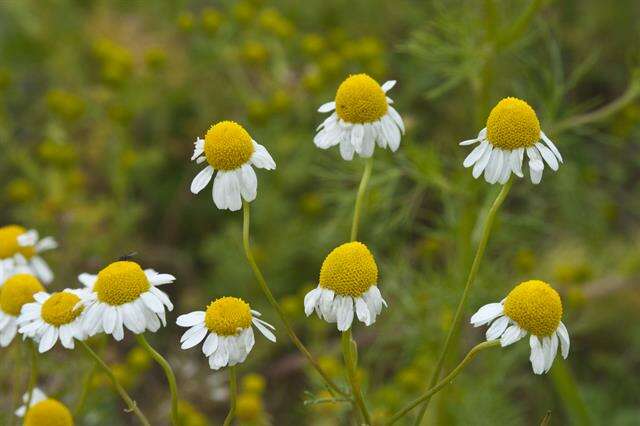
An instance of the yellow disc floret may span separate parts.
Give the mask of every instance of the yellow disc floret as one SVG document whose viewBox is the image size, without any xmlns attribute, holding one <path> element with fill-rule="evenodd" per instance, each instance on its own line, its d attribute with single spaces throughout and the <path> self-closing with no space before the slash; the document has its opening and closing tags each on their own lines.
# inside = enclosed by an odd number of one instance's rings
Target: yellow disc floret
<svg viewBox="0 0 640 426">
<path fill-rule="evenodd" d="M 33 301 L 33 295 L 38 292 L 44 291 L 44 288 L 37 278 L 29 274 L 18 274 L 6 280 L 0 291 L 0 309 L 7 314 L 14 316 L 18 316 L 23 305 Z"/>
<path fill-rule="evenodd" d="M 238 298 L 232 297 L 222 297 L 210 303 L 206 310 L 205 321 L 206 326 L 210 331 L 223 336 L 236 335 L 240 329 L 244 329 L 251 326 L 252 317 L 249 304 Z"/>
<path fill-rule="evenodd" d="M 35 248 L 32 246 L 28 246 L 24 247 L 19 245 L 17 240 L 19 236 L 24 234 L 28 231 L 24 227 L 17 225 L 8 225 L 0 228 L 0 259 L 8 258 L 13 256 L 18 253 L 19 253 L 27 258 L 31 258 L 35 253 Z"/>
<path fill-rule="evenodd" d="M 342 82 L 337 91 L 335 101 L 337 115 L 344 121 L 350 123 L 368 123 L 375 122 L 386 114 L 388 108 L 385 93 L 377 82 L 366 74 L 352 75 Z"/>
<path fill-rule="evenodd" d="M 99 300 L 110 305 L 115 306 L 121 305 L 136 300 L 143 293 L 149 290 L 150 286 L 149 282 L 144 272 L 137 263 L 130 261 L 117 261 L 109 265 L 100 271 L 94 286 L 94 290 L 97 294 Z"/>
<path fill-rule="evenodd" d="M 319 284 L 323 287 L 330 289 L 339 295 L 356 297 L 360 296 L 368 290 L 372 285 L 376 285 L 378 278 L 378 269 L 374 258 L 365 244 L 358 242 L 348 242 L 334 249 L 325 259 L 321 267 Z"/>
<path fill-rule="evenodd" d="M 487 138 L 492 145 L 504 150 L 511 150 L 519 148 L 524 148 L 533 146 L 540 138 L 540 125 L 536 113 L 525 101 L 512 97 L 508 97 L 500 101 L 491 111 L 487 121 Z"/>
<path fill-rule="evenodd" d="M 80 299 L 77 295 L 67 292 L 59 292 L 51 295 L 42 306 L 41 311 L 42 319 L 46 322 L 55 326 L 59 326 L 70 323 L 78 317 L 81 313 L 83 308 L 80 306 L 76 307 Z"/>
<path fill-rule="evenodd" d="M 241 126 L 235 122 L 231 121 L 222 121 L 212 126 L 207 132 L 205 136 L 204 150 L 207 161 L 214 168 L 218 170 L 231 170 L 236 169 L 249 161 L 254 151 L 252 139 L 248 132 Z"/>
<path fill-rule="evenodd" d="M 27 412 L 24 419 L 24 426 L 73 426 L 74 424 L 73 418 L 70 411 L 65 405 L 54 399 L 49 398 L 39 402 L 30 407 Z"/>
<path fill-rule="evenodd" d="M 559 294 L 548 284 L 542 281 L 536 280 L 530 280 L 522 283 L 515 287 L 508 295 L 504 303 L 504 313 L 522 328 L 532 334 L 538 336 L 549 336 L 553 334 L 558 327 L 561 320 L 563 310 L 561 300 Z"/>
</svg>

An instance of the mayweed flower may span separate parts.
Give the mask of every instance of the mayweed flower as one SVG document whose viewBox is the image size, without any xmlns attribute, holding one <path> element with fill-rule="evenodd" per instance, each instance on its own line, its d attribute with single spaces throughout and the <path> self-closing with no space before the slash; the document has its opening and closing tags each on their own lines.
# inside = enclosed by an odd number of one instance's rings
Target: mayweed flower
<svg viewBox="0 0 640 426">
<path fill-rule="evenodd" d="M 208 166 L 198 173 L 191 184 L 191 192 L 197 195 L 210 181 L 216 169 L 217 171 L 213 184 L 212 194 L 214 202 L 217 208 L 235 211 L 240 209 L 242 205 L 241 198 L 250 203 L 256 198 L 257 190 L 257 177 L 252 166 L 269 170 L 274 170 L 276 166 L 275 162 L 264 146 L 257 143 L 242 126 L 232 121 L 222 121 L 212 126 L 207 132 L 204 139 L 198 138 L 195 143 L 195 148 L 191 160 L 195 160 L 199 164 L 207 160 Z"/>
<path fill-rule="evenodd" d="M 36 293 L 44 291 L 44 287 L 36 277 L 30 274 L 20 273 L 13 276 L 6 280 L 4 284 L 0 289 L 0 346 L 5 347 L 9 345 L 17 333 L 18 327 L 17 321 L 22 309 L 23 305 L 33 301 Z"/>
<path fill-rule="evenodd" d="M 58 400 L 52 398 L 48 398 L 45 393 L 38 388 L 34 388 L 32 392 L 29 408 L 26 403 L 29 403 L 29 392 L 23 395 L 23 405 L 15 411 L 16 416 L 24 418 L 24 426 L 73 426 L 74 422 L 70 410 Z"/>
<path fill-rule="evenodd" d="M 331 323 L 336 322 L 338 330 L 345 331 L 350 328 L 354 317 L 354 310 L 359 320 L 368 326 L 374 323 L 383 306 L 387 306 L 377 286 L 378 276 L 378 269 L 374 258 L 365 244 L 358 242 L 348 242 L 334 249 L 325 259 L 321 267 L 319 285 L 304 296 L 305 314 L 308 316 L 315 310 L 319 317 Z"/>
<path fill-rule="evenodd" d="M 196 311 L 179 316 L 176 322 L 179 327 L 190 327 L 181 338 L 181 349 L 187 349 L 192 348 L 204 340 L 202 348 L 203 354 L 208 358 L 211 369 L 217 370 L 228 365 L 232 366 L 245 361 L 255 342 L 252 324 L 270 341 L 275 342 L 276 338 L 271 330 L 276 330 L 273 326 L 258 317 L 262 315 L 255 310 L 251 310 L 249 304 L 239 298 L 231 297 L 222 297 L 211 302 L 205 311 Z"/>
<path fill-rule="evenodd" d="M 154 332 L 160 328 L 160 323 L 166 326 L 165 307 L 171 312 L 173 305 L 167 295 L 156 287 L 161 285 L 171 283 L 175 280 L 175 276 L 168 274 L 161 274 L 151 269 L 142 270 L 137 262 L 129 261 L 116 261 L 104 268 L 96 275 L 84 273 L 79 276 L 79 280 L 90 290 L 82 301 L 86 311 L 83 316 L 83 328 L 90 337 L 101 331 L 111 335 L 118 341 L 123 339 L 124 335 L 123 326 L 134 333 L 139 334 L 147 330 Z"/>
<path fill-rule="evenodd" d="M 381 86 L 372 78 L 365 74 L 352 75 L 342 82 L 337 91 L 335 100 L 324 104 L 317 110 L 322 113 L 334 112 L 318 126 L 318 132 L 314 138 L 315 145 L 324 150 L 339 144 L 342 158 L 346 160 L 352 160 L 355 151 L 362 157 L 372 157 L 376 142 L 380 148 L 390 148 L 394 153 L 400 145 L 401 135 L 405 130 L 403 121 L 398 112 L 390 105 L 394 102 L 385 95 L 397 82 L 393 80 L 386 82 Z"/>
<path fill-rule="evenodd" d="M 499 303 L 490 303 L 480 308 L 471 318 L 471 323 L 476 327 L 492 323 L 486 333 L 487 340 L 495 340 L 499 338 L 502 348 L 518 341 L 528 333 L 531 335 L 529 340 L 531 349 L 530 359 L 534 373 L 539 374 L 546 373 L 551 367 L 556 355 L 559 341 L 563 358 L 567 358 L 570 346 L 569 334 L 561 319 L 563 311 L 561 300 L 557 292 L 545 282 L 537 280 L 529 280 L 518 285 Z"/>
<path fill-rule="evenodd" d="M 52 294 L 44 292 L 38 292 L 33 296 L 36 301 L 24 304 L 17 322 L 20 333 L 35 340 L 39 345 L 39 352 L 43 353 L 51 349 L 59 339 L 64 348 L 74 349 L 74 339 L 85 340 L 86 334 L 82 327 L 82 315 L 83 310 L 82 301 L 86 296 L 87 289 L 66 289 Z"/>
<path fill-rule="evenodd" d="M 45 261 L 38 254 L 48 250 L 55 249 L 57 246 L 56 240 L 51 237 L 39 238 L 38 230 L 27 230 L 23 227 L 18 225 L 8 225 L 0 228 L 0 259 L 14 258 L 16 263 L 28 266 L 38 277 L 45 284 L 50 283 L 53 279 L 53 273 Z"/>
<path fill-rule="evenodd" d="M 525 150 L 529 159 L 530 176 L 532 183 L 537 184 L 541 181 L 544 167 L 543 159 L 554 171 L 558 170 L 559 164 L 563 162 L 561 154 L 553 143 L 540 128 L 540 124 L 535 112 L 525 101 L 512 97 L 508 97 L 500 101 L 491 111 L 485 128 L 480 131 L 477 138 L 463 141 L 459 145 L 471 145 L 479 142 L 481 143 L 467 156 L 462 165 L 467 168 L 473 166 L 472 176 L 477 179 L 483 172 L 486 182 L 493 184 L 497 182 L 503 184 L 507 182 L 512 173 L 519 177 L 523 177 L 522 166 Z"/>
</svg>

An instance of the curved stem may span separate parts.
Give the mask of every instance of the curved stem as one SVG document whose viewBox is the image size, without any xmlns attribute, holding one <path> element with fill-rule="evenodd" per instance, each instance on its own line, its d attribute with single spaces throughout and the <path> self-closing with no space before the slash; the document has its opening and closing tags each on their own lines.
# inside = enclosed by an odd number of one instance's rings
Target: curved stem
<svg viewBox="0 0 640 426">
<path fill-rule="evenodd" d="M 230 406 L 229 411 L 224 421 L 223 426 L 230 426 L 235 415 L 237 395 L 237 375 L 236 366 L 229 367 L 229 377 L 230 399 Z"/>
<path fill-rule="evenodd" d="M 485 219 L 483 230 L 467 280 L 466 284 L 459 302 L 452 322 L 445 340 L 434 371 L 430 379 L 428 386 L 431 388 L 437 383 L 447 354 L 450 348 L 452 338 L 458 326 L 470 289 L 476 278 L 483 255 L 489 238 L 496 214 L 507 195 L 513 182 L 510 179 L 502 188 L 492 205 Z M 426 397 L 425 402 L 418 415 L 414 424 L 419 425 L 426 412 L 430 399 Z"/>
<path fill-rule="evenodd" d="M 150 424 L 146 417 L 137 406 L 136 402 L 133 400 L 119 382 L 111 369 L 84 341 L 78 341 L 87 353 L 108 376 L 112 382 L 116 390 L 128 407 L 128 412 L 133 412 L 144 426 L 150 426 Z"/>
<path fill-rule="evenodd" d="M 138 342 L 152 357 L 163 369 L 169 385 L 171 396 L 171 412 L 172 424 L 175 426 L 179 425 L 178 404 L 178 393 L 175 375 L 170 365 L 163 356 L 154 349 L 148 342 L 143 334 L 137 334 L 136 338 Z"/>
<path fill-rule="evenodd" d="M 357 376 L 357 360 L 354 351 L 356 343 L 352 338 L 351 328 L 349 330 L 342 332 L 342 347 L 344 360 L 347 372 L 347 376 L 351 387 L 354 400 L 366 425 L 371 425 L 371 418 L 364 401 Z"/>
<path fill-rule="evenodd" d="M 27 409 L 31 406 L 33 391 L 37 382 L 38 373 L 37 356 L 37 352 L 34 341 L 30 340 L 29 342 L 31 358 L 31 367 L 27 393 L 28 395 L 27 403 L 26 405 Z"/>
<path fill-rule="evenodd" d="M 472 348 L 461 362 L 443 379 L 434 386 L 432 387 L 421 396 L 417 398 L 395 414 L 385 423 L 385 426 L 391 425 L 401 418 L 414 408 L 424 402 L 429 400 L 431 397 L 453 381 L 453 380 L 475 356 L 480 351 L 500 344 L 500 340 L 494 340 L 492 341 L 486 341 L 479 344 Z"/>
<path fill-rule="evenodd" d="M 250 244 L 250 204 L 243 200 L 243 245 L 246 257 L 251 267 L 255 277 L 261 289 L 270 303 L 278 314 L 284 326 L 287 333 L 294 344 L 303 354 L 314 368 L 321 376 L 329 387 L 334 391 L 342 396 L 346 396 L 345 392 L 340 389 L 323 370 L 313 356 L 296 335 L 285 314 L 273 295 L 261 271 L 254 258 Z"/>
<path fill-rule="evenodd" d="M 373 163 L 373 157 L 371 157 L 366 160 L 365 166 L 361 180 L 359 186 L 357 194 L 354 208 L 354 212 L 350 236 L 350 241 L 356 241 L 358 232 L 360 218 L 363 200 L 365 194 L 369 179 L 371 175 Z"/>
<path fill-rule="evenodd" d="M 98 365 L 94 362 L 89 370 L 85 376 L 80 394 L 79 395 L 78 400 L 74 409 L 74 417 L 77 417 L 81 413 L 89 393 L 90 388 L 93 377 L 97 369 Z"/>
</svg>

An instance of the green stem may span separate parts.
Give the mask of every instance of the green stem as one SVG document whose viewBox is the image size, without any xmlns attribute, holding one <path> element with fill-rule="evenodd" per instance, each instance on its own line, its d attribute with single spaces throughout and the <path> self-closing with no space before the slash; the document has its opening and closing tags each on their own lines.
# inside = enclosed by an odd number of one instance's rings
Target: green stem
<svg viewBox="0 0 640 426">
<path fill-rule="evenodd" d="M 78 400 L 74 409 L 74 417 L 78 417 L 82 411 L 90 390 L 93 377 L 97 369 L 98 365 L 94 362 L 88 371 L 84 378 L 82 388 L 80 393 L 78 397 Z"/>
<path fill-rule="evenodd" d="M 429 382 L 429 388 L 433 387 L 438 381 L 447 354 L 450 348 L 452 339 L 458 326 L 470 289 L 474 282 L 478 272 L 497 212 L 508 194 L 513 181 L 509 180 L 502 188 L 497 197 L 494 201 L 485 219 L 482 235 L 468 276 L 467 281 L 450 327 L 436 365 Z M 426 398 L 414 424 L 419 425 L 426 412 L 430 398 Z"/>
<path fill-rule="evenodd" d="M 356 343 L 353 341 L 351 329 L 350 329 L 342 333 L 342 347 L 344 360 L 348 379 L 351 387 L 354 400 L 366 425 L 371 425 L 371 418 L 363 398 L 359 382 L 357 376 L 357 360 L 354 351 Z"/>
<path fill-rule="evenodd" d="M 150 426 L 150 424 L 146 417 L 138 407 L 136 403 L 129 395 L 120 383 L 111 369 L 84 341 L 79 341 L 80 344 L 88 354 L 107 375 L 110 379 L 116 390 L 128 407 L 128 412 L 133 412 L 144 426 Z"/>
<path fill-rule="evenodd" d="M 422 395 L 411 402 L 406 406 L 391 417 L 384 425 L 388 426 L 393 424 L 412 410 L 419 405 L 427 401 L 435 394 L 452 382 L 455 378 L 476 355 L 480 351 L 500 344 L 500 340 L 496 340 L 492 341 L 486 341 L 479 344 L 472 348 L 461 362 L 443 379 L 434 386 L 433 386 Z"/>
<path fill-rule="evenodd" d="M 152 357 L 163 369 L 169 385 L 171 396 L 171 412 L 172 424 L 175 426 L 179 425 L 178 400 L 178 393 L 175 375 L 170 365 L 163 356 L 154 349 L 148 342 L 143 334 L 137 334 L 136 338 L 138 342 Z"/>
<path fill-rule="evenodd" d="M 237 394 L 237 375 L 236 366 L 229 367 L 229 377 L 230 399 L 230 406 L 229 411 L 224 421 L 223 426 L 230 426 L 235 415 L 236 408 Z"/>
<path fill-rule="evenodd" d="M 27 391 L 28 397 L 26 405 L 27 409 L 31 406 L 32 399 L 33 395 L 33 391 L 36 385 L 38 376 L 37 353 L 36 347 L 34 341 L 30 340 L 29 342 L 31 358 L 31 365 L 30 376 L 28 384 L 28 389 Z"/>
<path fill-rule="evenodd" d="M 345 392 L 340 389 L 323 370 L 313 356 L 296 335 L 283 310 L 274 297 L 262 273 L 254 258 L 250 244 L 250 204 L 243 200 L 243 246 L 247 260 L 261 289 L 270 303 L 278 314 L 284 326 L 287 333 L 294 344 L 307 359 L 313 367 L 321 376 L 327 385 L 335 392 L 343 396 L 346 396 Z"/>
<path fill-rule="evenodd" d="M 371 175 L 373 163 L 373 157 L 369 157 L 366 161 L 364 170 L 359 186 L 357 194 L 356 199 L 350 237 L 350 241 L 356 241 L 358 232 L 359 224 L 361 213 L 362 205 L 369 179 Z"/>
</svg>

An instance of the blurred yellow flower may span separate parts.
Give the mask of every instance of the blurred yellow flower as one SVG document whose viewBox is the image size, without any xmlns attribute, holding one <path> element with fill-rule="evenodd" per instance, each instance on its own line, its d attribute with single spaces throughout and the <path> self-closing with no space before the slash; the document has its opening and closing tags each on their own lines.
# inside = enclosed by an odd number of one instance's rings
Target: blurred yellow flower
<svg viewBox="0 0 640 426">
<path fill-rule="evenodd" d="M 178 409 L 180 421 L 180 426 L 205 426 L 209 425 L 206 416 L 201 413 L 197 408 L 188 402 L 184 400 L 180 400 L 178 404 L 179 409 Z"/>
<path fill-rule="evenodd" d="M 246 1 L 238 1 L 234 6 L 232 10 L 232 14 L 238 23 L 245 24 L 251 21 L 255 15 L 255 11 L 254 6 L 250 3 Z"/>
<path fill-rule="evenodd" d="M 249 40 L 244 43 L 241 50 L 241 57 L 249 63 L 260 64 L 266 61 L 269 57 L 269 52 L 266 47 L 262 42 L 255 40 Z"/>
<path fill-rule="evenodd" d="M 70 120 L 74 120 L 80 117 L 84 113 L 85 107 L 84 99 L 72 93 L 59 89 L 53 89 L 48 92 L 46 96 L 46 102 L 49 109 L 54 113 L 64 119 Z"/>
<path fill-rule="evenodd" d="M 259 23 L 265 30 L 270 32 L 279 37 L 286 38 L 291 36 L 295 30 L 293 24 L 280 14 L 277 10 L 269 8 L 262 11 L 259 17 Z"/>
<path fill-rule="evenodd" d="M 67 143 L 58 142 L 50 139 L 47 139 L 38 146 L 38 154 L 42 160 L 50 165 L 56 165 L 62 167 L 68 166 L 74 163 L 77 159 L 77 153 L 74 145 Z"/>
<path fill-rule="evenodd" d="M 142 372 L 148 369 L 151 364 L 151 358 L 147 351 L 140 347 L 136 345 L 127 355 L 127 364 L 133 371 Z"/>
<path fill-rule="evenodd" d="M 186 11 L 181 13 L 180 13 L 177 19 L 177 22 L 178 28 L 184 31 L 190 31 L 193 27 L 194 22 L 194 18 L 193 13 L 189 12 L 190 11 Z"/>
<path fill-rule="evenodd" d="M 336 358 L 329 356 L 324 355 L 318 358 L 318 362 L 322 370 L 331 377 L 336 377 L 342 373 L 342 367 L 340 363 Z"/>
<path fill-rule="evenodd" d="M 323 51 L 325 47 L 325 42 L 322 36 L 318 34 L 312 33 L 314 34 L 308 34 L 302 37 L 301 42 L 301 47 L 303 52 L 309 55 L 313 56 Z"/>
<path fill-rule="evenodd" d="M 148 68 L 155 71 L 162 69 L 165 65 L 167 60 L 167 55 L 163 48 L 158 47 L 148 49 L 145 55 L 145 62 Z"/>
<path fill-rule="evenodd" d="M 11 201 L 16 202 L 23 202 L 27 201 L 31 199 L 35 196 L 36 192 L 34 187 L 29 180 L 22 178 L 17 178 L 10 181 L 7 185 L 5 190 L 7 196 Z"/>
<path fill-rule="evenodd" d="M 236 415 L 239 420 L 249 422 L 258 420 L 263 413 L 263 404 L 260 396 L 254 393 L 242 393 L 237 396 L 236 407 Z"/>
<path fill-rule="evenodd" d="M 265 377 L 257 373 L 249 373 L 242 378 L 242 382 L 241 387 L 244 392 L 249 393 L 262 394 L 266 387 L 266 382 Z"/>
<path fill-rule="evenodd" d="M 205 8 L 202 12 L 201 18 L 203 27 L 205 31 L 209 33 L 213 33 L 217 32 L 223 20 L 221 13 L 217 10 L 212 8 Z"/>
</svg>

